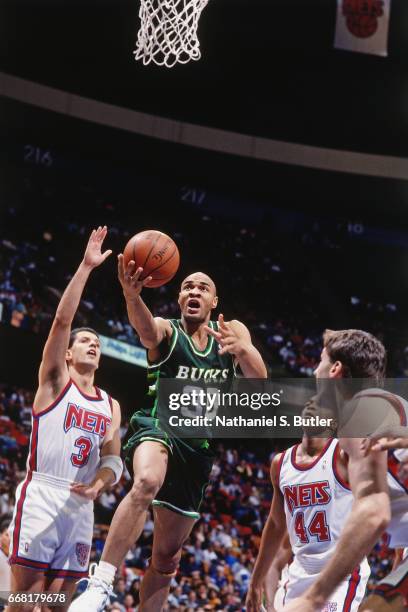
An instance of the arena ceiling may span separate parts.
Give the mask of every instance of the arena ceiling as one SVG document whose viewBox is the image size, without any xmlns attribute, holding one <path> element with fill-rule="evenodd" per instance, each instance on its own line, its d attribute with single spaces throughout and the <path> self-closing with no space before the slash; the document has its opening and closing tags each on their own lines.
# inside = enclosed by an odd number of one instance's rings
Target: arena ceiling
<svg viewBox="0 0 408 612">
<path fill-rule="evenodd" d="M 159 115 L 251 134 L 296 142 L 357 151 L 408 156 L 408 3 L 404 0 L 392 0 L 389 52 L 387 59 L 333 50 L 336 0 L 211 0 L 202 15 L 200 25 L 203 59 L 171 70 L 137 64 L 132 56 L 138 25 L 138 0 L 3 0 L 0 6 L 0 70 L 84 96 Z"/>
</svg>

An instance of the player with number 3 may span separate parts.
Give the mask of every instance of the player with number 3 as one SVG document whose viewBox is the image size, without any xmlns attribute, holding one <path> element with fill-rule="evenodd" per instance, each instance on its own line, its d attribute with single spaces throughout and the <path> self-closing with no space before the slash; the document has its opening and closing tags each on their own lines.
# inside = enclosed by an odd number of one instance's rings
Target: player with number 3
<svg viewBox="0 0 408 612">
<path fill-rule="evenodd" d="M 75 588 L 75 581 L 87 574 L 93 531 L 93 501 L 106 487 L 119 481 L 123 468 L 120 456 L 120 406 L 107 393 L 94 385 L 94 376 L 99 364 L 101 351 L 99 337 L 95 331 L 86 327 L 70 330 L 86 283 L 92 270 L 102 264 L 112 251 L 101 252 L 101 248 L 107 233 L 106 227 L 100 227 L 90 235 L 82 262 L 62 295 L 44 350 L 39 371 L 39 385 L 34 401 L 32 416 L 32 431 L 25 479 L 17 488 L 14 512 L 10 530 L 10 563 L 12 567 L 12 590 L 33 593 L 43 592 L 72 594 Z M 15 609 L 28 610 L 35 607 L 22 604 Z"/>
</svg>

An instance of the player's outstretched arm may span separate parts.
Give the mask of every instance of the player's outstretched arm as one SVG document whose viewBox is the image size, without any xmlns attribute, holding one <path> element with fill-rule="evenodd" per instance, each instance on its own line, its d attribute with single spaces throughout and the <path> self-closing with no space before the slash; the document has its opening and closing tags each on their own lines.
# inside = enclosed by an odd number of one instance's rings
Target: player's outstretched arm
<svg viewBox="0 0 408 612">
<path fill-rule="evenodd" d="M 86 283 L 92 270 L 103 263 L 112 251 L 108 250 L 102 254 L 101 249 L 108 229 L 104 226 L 92 231 L 81 263 L 61 297 L 49 335 L 45 345 L 39 372 L 39 381 L 40 387 L 50 385 L 56 396 L 68 379 L 68 372 L 66 364 L 66 351 L 68 347 L 71 325 L 74 318 Z"/>
<path fill-rule="evenodd" d="M 339 442 L 349 458 L 348 468 L 349 472 L 349 479 L 354 499 L 353 507 L 331 559 L 312 586 L 302 597 L 292 602 L 287 608 L 288 612 L 294 610 L 305 612 L 311 612 L 322 608 L 334 590 L 354 569 L 372 549 L 385 530 L 391 518 L 390 503 L 387 482 L 387 456 L 386 452 L 372 453 L 364 457 L 361 448 L 361 438 L 343 438 Z"/>
<path fill-rule="evenodd" d="M 88 499 L 93 500 L 97 498 L 101 493 L 120 480 L 123 469 L 122 462 L 120 458 L 120 450 L 121 446 L 120 437 L 121 412 L 119 403 L 113 399 L 112 402 L 112 423 L 104 439 L 103 445 L 100 453 L 101 459 L 100 465 L 93 481 L 89 484 L 79 483 L 74 483 L 70 486 L 72 491 Z"/>
<path fill-rule="evenodd" d="M 140 278 L 144 268 L 136 268 L 135 261 L 129 261 L 126 267 L 124 263 L 123 254 L 118 255 L 118 275 L 119 281 L 122 287 L 126 303 L 129 320 L 132 326 L 138 334 L 143 345 L 147 349 L 153 349 L 157 347 L 166 336 L 170 338 L 172 331 L 170 323 L 164 319 L 157 317 L 155 318 L 141 298 L 141 292 L 143 288 L 153 278 L 149 276 L 142 280 Z"/>
<path fill-rule="evenodd" d="M 234 356 L 243 373 L 246 378 L 267 378 L 267 371 L 263 360 L 259 352 L 252 343 L 251 335 L 247 327 L 239 321 L 233 320 L 229 322 L 225 322 L 223 315 L 221 313 L 218 318 L 218 331 L 214 331 L 209 327 L 205 328 L 208 333 L 214 336 L 217 341 L 220 345 L 220 354 L 229 353 Z"/>
<path fill-rule="evenodd" d="M 259 551 L 249 585 L 246 601 L 246 608 L 248 612 L 258 612 L 261 606 L 265 580 L 280 546 L 283 537 L 286 532 L 286 521 L 282 494 L 279 488 L 279 462 L 281 455 L 274 456 L 271 467 L 271 479 L 273 486 L 273 495 L 270 513 L 263 529 Z"/>
</svg>

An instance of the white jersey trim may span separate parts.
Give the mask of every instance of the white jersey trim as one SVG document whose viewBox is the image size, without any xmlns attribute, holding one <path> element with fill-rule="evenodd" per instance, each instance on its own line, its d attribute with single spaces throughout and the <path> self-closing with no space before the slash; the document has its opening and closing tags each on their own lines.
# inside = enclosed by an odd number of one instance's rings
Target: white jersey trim
<svg viewBox="0 0 408 612">
<path fill-rule="evenodd" d="M 32 412 L 33 418 L 38 418 L 49 412 L 56 407 L 66 394 L 73 384 L 78 391 L 83 397 L 89 401 L 103 401 L 104 399 L 101 390 L 96 386 L 94 387 L 96 391 L 96 396 L 91 396 L 82 391 L 72 378 L 70 378 L 62 390 L 58 395 L 56 399 L 47 407 L 43 409 L 38 412 Z M 112 398 L 107 394 L 108 400 L 112 412 Z"/>
<path fill-rule="evenodd" d="M 300 464 L 296 462 L 296 454 L 297 450 L 301 443 L 298 444 L 292 447 L 290 454 L 290 460 L 292 467 L 296 470 L 301 472 L 310 470 L 316 466 L 326 453 L 334 440 L 334 438 L 330 438 L 324 447 L 315 459 L 311 463 Z"/>
</svg>

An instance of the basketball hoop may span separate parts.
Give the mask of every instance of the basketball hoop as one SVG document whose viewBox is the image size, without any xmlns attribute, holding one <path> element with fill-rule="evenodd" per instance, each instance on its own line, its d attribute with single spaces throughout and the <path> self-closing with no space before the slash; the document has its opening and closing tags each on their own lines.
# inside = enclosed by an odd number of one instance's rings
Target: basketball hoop
<svg viewBox="0 0 408 612">
<path fill-rule="evenodd" d="M 139 14 L 141 22 L 134 54 L 136 60 L 142 60 L 144 65 L 153 62 L 160 66 L 173 67 L 176 63 L 185 64 L 191 60 L 199 60 L 201 56 L 200 45 L 197 34 L 198 22 L 202 11 L 207 4 L 209 0 L 140 0 L 141 4 Z"/>
</svg>

